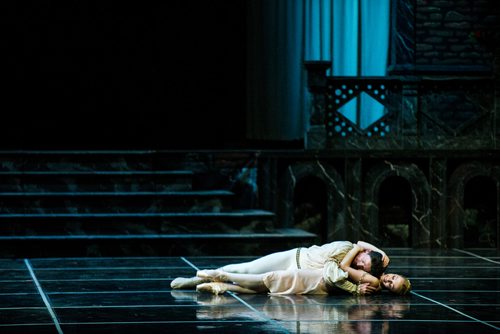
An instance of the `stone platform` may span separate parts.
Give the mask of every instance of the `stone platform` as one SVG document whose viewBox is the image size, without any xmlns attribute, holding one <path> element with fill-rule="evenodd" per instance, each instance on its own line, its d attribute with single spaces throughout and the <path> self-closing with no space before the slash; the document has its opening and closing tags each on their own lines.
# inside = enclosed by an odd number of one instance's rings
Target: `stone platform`
<svg viewBox="0 0 500 334">
<path fill-rule="evenodd" d="M 401 297 L 383 292 L 375 296 L 357 297 L 346 295 L 314 296 L 289 296 L 247 295 L 228 293 L 218 296 L 187 290 L 170 290 L 170 282 L 174 277 L 193 275 L 197 269 L 218 267 L 225 264 L 249 260 L 253 257 L 224 256 L 196 257 L 53 258 L 25 258 L 0 260 L 0 333 L 234 333 L 416 333 L 498 333 L 500 328 L 500 253 L 494 249 L 432 250 L 401 248 L 386 248 L 391 258 L 390 271 L 406 275 L 412 280 L 413 290 L 409 296 Z"/>
</svg>

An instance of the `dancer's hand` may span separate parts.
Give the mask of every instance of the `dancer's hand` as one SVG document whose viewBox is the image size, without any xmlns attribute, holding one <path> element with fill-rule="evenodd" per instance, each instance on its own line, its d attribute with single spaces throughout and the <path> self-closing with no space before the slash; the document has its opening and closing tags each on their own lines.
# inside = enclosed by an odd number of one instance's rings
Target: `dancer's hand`
<svg viewBox="0 0 500 334">
<path fill-rule="evenodd" d="M 370 285 L 370 283 L 363 283 L 358 285 L 358 294 L 361 295 L 369 295 L 377 291 L 377 288 Z"/>
</svg>

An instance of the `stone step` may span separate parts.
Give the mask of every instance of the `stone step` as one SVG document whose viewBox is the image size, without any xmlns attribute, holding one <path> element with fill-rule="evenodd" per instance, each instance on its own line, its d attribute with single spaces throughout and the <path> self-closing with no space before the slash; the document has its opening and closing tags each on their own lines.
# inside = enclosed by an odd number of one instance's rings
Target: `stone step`
<svg viewBox="0 0 500 334">
<path fill-rule="evenodd" d="M 70 192 L 0 192 L 0 215 L 20 213 L 27 214 L 56 213 L 76 213 L 109 212 L 113 213 L 128 212 L 159 212 L 166 211 L 170 212 L 203 211 L 219 211 L 231 208 L 231 203 L 234 194 L 229 191 L 206 190 L 208 191 L 127 191 L 123 192 L 115 191 L 109 192 L 105 191 L 93 192 L 80 191 Z"/>
<path fill-rule="evenodd" d="M 115 175 L 119 176 L 148 175 L 156 176 L 157 175 L 189 175 L 187 176 L 194 174 L 190 171 L 161 171 L 139 170 L 107 170 L 109 171 L 101 170 L 103 171 L 95 170 L 86 171 L 76 170 L 51 170 L 49 171 L 0 171 L 0 176 L 57 176 L 61 175 L 78 176 L 111 176 Z"/>
<path fill-rule="evenodd" d="M 2 247 L 0 251 L 0 256 L 7 257 L 13 255 L 25 257 L 41 257 L 96 256 L 121 256 L 132 255 L 137 256 L 146 255 L 150 256 L 193 255 L 246 255 L 244 254 L 262 255 L 299 246 L 310 245 L 317 237 L 316 235 L 299 229 L 277 229 L 271 233 L 217 233 L 195 234 L 142 234 L 116 235 L 40 236 L 1 236 Z"/>
<path fill-rule="evenodd" d="M 241 210 L 226 212 L 190 212 L 120 213 L 58 213 L 4 214 L 0 215 L 0 236 L 58 235 L 75 235 L 98 234 L 102 235 L 123 234 L 149 234 L 153 233 L 172 234 L 234 233 L 267 232 L 274 231 L 274 213 L 262 210 Z"/>
<path fill-rule="evenodd" d="M 308 244 L 316 235 L 295 229 L 277 229 L 274 213 L 263 210 L 246 209 L 254 204 L 242 203 L 237 187 L 235 193 L 221 189 L 234 189 L 232 175 L 255 158 L 254 152 L 231 152 L 231 159 L 216 157 L 211 153 L 185 151 L 173 152 L 145 151 L 0 151 L 0 256 L 67 256 L 142 255 L 258 254 L 262 252 L 276 251 L 296 245 Z"/>
<path fill-rule="evenodd" d="M 214 212 L 159 212 L 137 213 L 123 212 L 125 213 L 36 213 L 28 214 L 18 213 L 8 214 L 8 213 L 0 215 L 0 221 L 12 219 L 20 220 L 25 219 L 30 220 L 34 218 L 37 219 L 80 218 L 84 219 L 93 218 L 131 218 L 194 218 L 211 218 L 215 217 L 224 218 L 232 218 L 259 217 L 265 216 L 270 217 L 274 217 L 274 213 L 264 210 L 253 209 L 251 210 L 246 210 Z"/>
<path fill-rule="evenodd" d="M 55 171 L 64 170 L 68 171 L 73 170 L 77 171 L 86 170 L 118 170 L 122 171 L 131 170 L 194 170 L 204 165 L 198 161 L 198 154 L 187 151 L 170 151 L 166 152 L 154 150 L 9 150 L 5 151 L 0 151 L 0 171 Z"/>
<path fill-rule="evenodd" d="M 272 232 L 266 233 L 256 233 L 252 232 L 244 233 L 237 233 L 233 234 L 229 233 L 218 233 L 190 234 L 186 233 L 180 234 L 138 234 L 92 235 L 41 235 L 19 236 L 0 236 L 0 241 L 4 241 L 11 240 L 15 241 L 30 240 L 112 240 L 121 239 L 125 240 L 132 239 L 140 239 L 144 240 L 155 239 L 166 239 L 175 240 L 180 239 L 201 240 L 230 239 L 234 240 L 247 239 L 268 239 L 291 238 L 314 237 L 314 234 L 298 229 L 276 229 Z"/>
<path fill-rule="evenodd" d="M 138 170 L 116 171 L 100 171 L 62 170 L 52 171 L 0 171 L 0 192 L 46 192 L 93 191 L 187 191 L 192 190 L 192 181 L 193 173 L 190 171 L 158 171 Z"/>
</svg>

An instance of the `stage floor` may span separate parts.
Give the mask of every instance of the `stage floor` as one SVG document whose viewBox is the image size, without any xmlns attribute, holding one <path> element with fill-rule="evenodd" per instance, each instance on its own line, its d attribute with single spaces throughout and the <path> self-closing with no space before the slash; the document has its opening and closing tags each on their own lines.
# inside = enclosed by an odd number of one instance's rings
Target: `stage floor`
<svg viewBox="0 0 500 334">
<path fill-rule="evenodd" d="M 250 333 L 361 333 L 365 334 L 386 333 L 498 333 L 500 328 L 500 252 L 491 249 L 437 250 L 392 249 L 386 249 L 391 258 L 391 271 L 407 275 L 412 280 L 413 290 L 409 297 L 400 297 L 384 293 L 375 296 L 357 297 L 347 295 L 317 296 L 282 296 L 227 294 L 217 296 L 193 291 L 169 289 L 171 280 L 178 276 L 192 276 L 197 269 L 218 267 L 225 264 L 250 260 L 252 257 L 73 258 L 59 258 L 0 260 L 0 333 Z"/>
</svg>

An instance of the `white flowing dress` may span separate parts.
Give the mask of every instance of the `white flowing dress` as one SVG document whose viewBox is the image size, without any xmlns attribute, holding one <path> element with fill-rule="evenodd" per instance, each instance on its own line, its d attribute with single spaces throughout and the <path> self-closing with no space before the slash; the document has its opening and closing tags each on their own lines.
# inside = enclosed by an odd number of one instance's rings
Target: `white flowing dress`
<svg viewBox="0 0 500 334">
<path fill-rule="evenodd" d="M 334 288 L 339 288 L 349 292 L 355 293 L 357 289 L 356 285 L 348 281 L 348 274 L 339 267 L 340 262 L 353 247 L 352 243 L 348 241 L 338 241 L 320 246 L 312 246 L 308 248 L 301 248 L 297 260 L 300 269 L 292 270 L 280 270 L 269 272 L 264 275 L 263 282 L 269 290 L 271 294 L 327 294 Z"/>
</svg>

